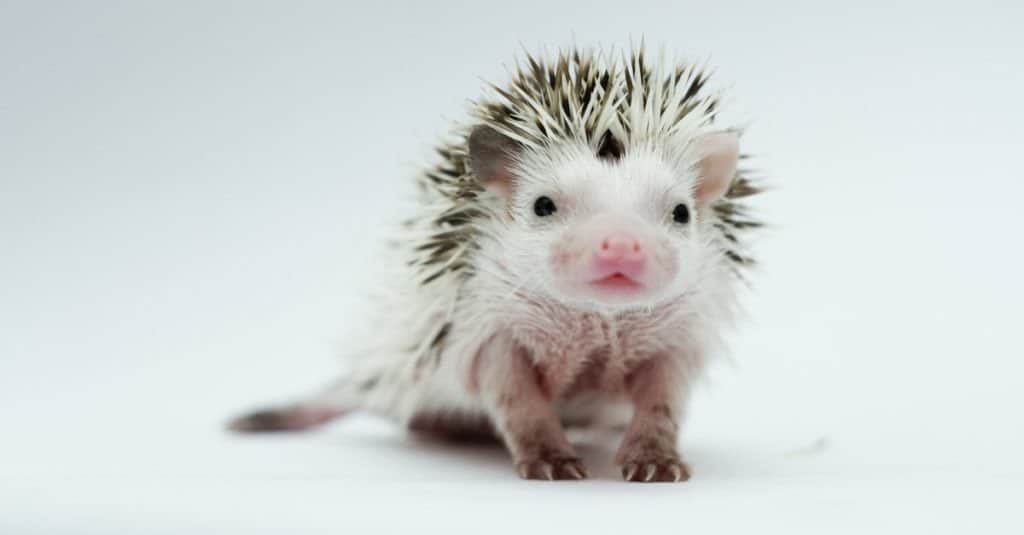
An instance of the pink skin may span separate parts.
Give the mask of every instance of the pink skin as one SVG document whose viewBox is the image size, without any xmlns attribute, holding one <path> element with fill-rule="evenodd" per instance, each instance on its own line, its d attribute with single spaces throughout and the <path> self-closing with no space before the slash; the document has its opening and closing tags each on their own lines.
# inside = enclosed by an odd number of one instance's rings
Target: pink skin
<svg viewBox="0 0 1024 535">
<path fill-rule="evenodd" d="M 554 242 L 549 259 L 549 265 L 557 285 L 556 289 L 570 297 L 614 305 L 630 305 L 641 304 L 661 294 L 677 275 L 678 263 L 674 246 L 647 223 L 622 214 L 604 213 L 573 226 Z"/>
<path fill-rule="evenodd" d="M 631 235 L 625 232 L 614 232 L 605 236 L 593 253 L 590 265 L 591 274 L 589 282 L 595 287 L 610 291 L 622 290 L 627 291 L 637 289 L 643 285 L 638 281 L 643 277 L 647 259 L 646 252 L 639 241 Z"/>
</svg>

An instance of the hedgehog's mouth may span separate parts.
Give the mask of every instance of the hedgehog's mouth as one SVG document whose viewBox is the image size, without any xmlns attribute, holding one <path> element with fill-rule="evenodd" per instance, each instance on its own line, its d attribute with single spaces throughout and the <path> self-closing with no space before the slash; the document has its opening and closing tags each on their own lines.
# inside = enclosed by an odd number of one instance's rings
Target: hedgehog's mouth
<svg viewBox="0 0 1024 535">
<path fill-rule="evenodd" d="M 640 282 L 620 272 L 616 272 L 608 276 L 598 279 L 590 281 L 591 286 L 607 291 L 624 292 L 640 290 L 643 286 Z"/>
</svg>

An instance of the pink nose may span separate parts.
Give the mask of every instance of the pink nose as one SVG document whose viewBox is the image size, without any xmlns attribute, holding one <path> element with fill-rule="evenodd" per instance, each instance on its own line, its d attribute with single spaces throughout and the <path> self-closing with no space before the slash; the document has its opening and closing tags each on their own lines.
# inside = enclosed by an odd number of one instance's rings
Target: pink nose
<svg viewBox="0 0 1024 535">
<path fill-rule="evenodd" d="M 610 276 L 617 273 L 631 277 L 637 277 L 642 273 L 646 262 L 646 253 L 640 242 L 631 236 L 620 233 L 614 233 L 608 235 L 599 242 L 593 256 L 593 265 L 598 276 Z"/>
</svg>

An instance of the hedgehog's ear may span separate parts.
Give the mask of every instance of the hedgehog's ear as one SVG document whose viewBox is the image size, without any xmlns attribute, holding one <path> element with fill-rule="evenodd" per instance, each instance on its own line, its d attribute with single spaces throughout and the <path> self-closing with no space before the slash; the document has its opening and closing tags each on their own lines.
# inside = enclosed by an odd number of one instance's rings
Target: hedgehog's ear
<svg viewBox="0 0 1024 535">
<path fill-rule="evenodd" d="M 739 148 L 737 133 L 725 131 L 706 134 L 696 140 L 696 148 L 701 157 L 697 169 L 699 175 L 695 196 L 698 205 L 707 205 L 723 196 L 728 190 L 735 175 L 739 156 Z"/>
<path fill-rule="evenodd" d="M 493 191 L 506 198 L 511 197 L 513 190 L 513 178 L 511 174 L 511 168 L 516 157 L 522 149 L 521 144 L 487 125 L 481 125 L 474 128 L 468 138 L 468 145 L 469 163 L 471 170 L 480 182 Z"/>
</svg>

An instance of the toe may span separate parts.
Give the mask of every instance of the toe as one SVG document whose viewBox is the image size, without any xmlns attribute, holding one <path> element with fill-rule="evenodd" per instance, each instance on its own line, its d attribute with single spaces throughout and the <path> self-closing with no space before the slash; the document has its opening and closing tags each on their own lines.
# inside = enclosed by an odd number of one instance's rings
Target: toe
<svg viewBox="0 0 1024 535">
<path fill-rule="evenodd" d="M 544 460 L 535 460 L 521 461 L 517 463 L 517 471 L 522 478 L 536 480 L 579 480 L 587 478 L 587 472 L 579 459 L 571 458 L 572 459 Z"/>
<path fill-rule="evenodd" d="M 663 459 L 649 462 L 630 462 L 621 466 L 623 480 L 634 482 L 680 482 L 688 480 L 690 476 L 688 466 L 676 459 Z"/>
</svg>

